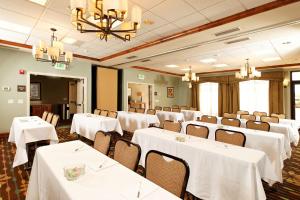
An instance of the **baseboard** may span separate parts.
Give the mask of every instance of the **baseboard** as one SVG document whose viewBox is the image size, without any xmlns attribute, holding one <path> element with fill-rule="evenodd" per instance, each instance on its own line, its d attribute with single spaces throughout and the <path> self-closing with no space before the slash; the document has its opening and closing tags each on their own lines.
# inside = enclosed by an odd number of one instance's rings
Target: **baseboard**
<svg viewBox="0 0 300 200">
<path fill-rule="evenodd" d="M 8 138 L 9 134 L 10 133 L 5 132 L 7 133 L 0 133 L 0 138 Z"/>
</svg>

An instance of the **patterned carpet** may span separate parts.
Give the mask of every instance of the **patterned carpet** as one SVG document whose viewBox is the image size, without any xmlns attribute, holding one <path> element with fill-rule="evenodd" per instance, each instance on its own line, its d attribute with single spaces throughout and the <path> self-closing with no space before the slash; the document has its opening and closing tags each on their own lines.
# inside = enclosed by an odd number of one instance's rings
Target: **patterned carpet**
<svg viewBox="0 0 300 200">
<path fill-rule="evenodd" d="M 7 142 L 7 138 L 0 138 L 0 160 L 0 200 L 21 200 L 25 199 L 26 192 L 29 178 L 30 172 L 24 169 L 24 166 L 20 166 L 13 169 L 11 166 L 14 158 L 15 152 L 15 145 Z M 285 165 L 283 173 L 284 180 L 284 184 L 278 184 L 273 188 L 268 187 L 267 184 L 264 184 L 267 197 L 267 199 L 274 200 L 300 200 L 300 145 L 296 146 L 298 147 L 294 147 L 291 160 L 285 160 Z M 63 142 L 72 140 L 77 139 L 77 135 L 69 135 L 69 128 L 65 127 L 59 127 L 57 131 L 60 142 Z M 130 139 L 130 134 L 125 134 L 125 139 Z M 90 144 L 91 142 L 83 139 L 82 140 Z"/>
</svg>

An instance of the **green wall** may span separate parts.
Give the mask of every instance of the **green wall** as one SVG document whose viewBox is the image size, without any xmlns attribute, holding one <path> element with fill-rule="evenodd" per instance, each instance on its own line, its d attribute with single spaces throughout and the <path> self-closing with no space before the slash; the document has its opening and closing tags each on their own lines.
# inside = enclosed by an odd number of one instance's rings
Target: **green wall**
<svg viewBox="0 0 300 200">
<path fill-rule="evenodd" d="M 10 128 L 13 118 L 17 116 L 25 116 L 27 113 L 27 97 L 25 92 L 17 92 L 17 85 L 26 85 L 27 81 L 27 74 L 23 75 L 18 74 L 19 69 L 23 69 L 27 72 L 36 72 L 57 74 L 71 76 L 78 76 L 87 78 L 87 111 L 90 112 L 91 102 L 91 64 L 92 63 L 75 59 L 72 63 L 70 69 L 66 71 L 57 70 L 52 67 L 50 63 L 44 63 L 35 61 L 30 53 L 12 49 L 0 48 L 0 133 L 8 132 Z M 2 88 L 3 86 L 7 86 L 11 87 L 11 91 L 7 92 L 3 91 Z M 14 103 L 9 105 L 8 101 L 9 99 L 13 99 Z M 21 99 L 23 100 L 23 105 L 16 102 Z"/>
</svg>

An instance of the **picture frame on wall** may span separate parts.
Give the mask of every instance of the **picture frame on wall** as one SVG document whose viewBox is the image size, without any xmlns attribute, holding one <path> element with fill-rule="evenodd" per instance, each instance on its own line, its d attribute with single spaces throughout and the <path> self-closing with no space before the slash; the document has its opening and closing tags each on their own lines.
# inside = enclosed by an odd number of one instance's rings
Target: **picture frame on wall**
<svg viewBox="0 0 300 200">
<path fill-rule="evenodd" d="M 41 83 L 37 82 L 35 83 L 30 83 L 30 100 L 41 100 Z"/>
<path fill-rule="evenodd" d="M 174 98 L 174 87 L 167 87 L 167 97 L 170 98 Z"/>
</svg>

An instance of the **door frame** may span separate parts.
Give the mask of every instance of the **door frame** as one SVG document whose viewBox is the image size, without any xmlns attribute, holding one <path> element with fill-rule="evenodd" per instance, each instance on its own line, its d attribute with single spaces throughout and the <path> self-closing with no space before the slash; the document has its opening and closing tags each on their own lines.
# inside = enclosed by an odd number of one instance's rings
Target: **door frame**
<svg viewBox="0 0 300 200">
<path fill-rule="evenodd" d="M 33 75 L 50 76 L 55 77 L 70 78 L 79 79 L 83 79 L 84 81 L 84 95 L 83 93 L 84 101 L 84 111 L 86 114 L 87 110 L 87 77 L 75 76 L 66 75 L 62 74 L 47 73 L 41 72 L 37 72 L 29 71 L 27 74 L 27 80 L 26 85 L 27 89 L 26 92 L 27 106 L 26 113 L 27 111 L 27 116 L 30 116 L 30 76 Z"/>
<path fill-rule="evenodd" d="M 291 119 L 295 119 L 296 118 L 295 113 L 296 115 L 295 110 L 295 94 L 294 89 L 296 84 L 300 84 L 300 80 L 294 81 L 292 79 L 292 73 L 295 72 L 300 72 L 299 70 L 295 71 L 291 71 L 290 74 L 290 104 L 291 108 L 290 106 L 291 114 Z"/>
</svg>

